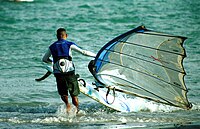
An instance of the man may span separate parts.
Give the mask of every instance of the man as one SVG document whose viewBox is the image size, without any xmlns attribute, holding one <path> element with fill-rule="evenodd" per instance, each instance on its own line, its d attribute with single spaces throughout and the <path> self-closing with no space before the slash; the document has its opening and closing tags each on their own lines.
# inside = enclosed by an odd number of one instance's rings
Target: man
<svg viewBox="0 0 200 129">
<path fill-rule="evenodd" d="M 44 63 L 52 63 L 52 62 L 49 57 L 53 56 L 53 69 L 54 75 L 56 78 L 58 92 L 62 99 L 66 105 L 67 111 L 68 113 L 70 110 L 70 105 L 68 101 L 68 90 L 72 99 L 72 103 L 76 106 L 78 113 L 78 105 L 79 107 L 78 99 L 78 95 L 80 92 L 76 75 L 75 74 L 75 69 L 74 65 L 72 61 L 72 50 L 76 51 L 82 54 L 87 56 L 94 57 L 97 55 L 89 51 L 83 50 L 80 48 L 74 43 L 66 40 L 68 35 L 67 34 L 65 29 L 63 28 L 59 28 L 57 31 L 57 38 L 58 40 L 51 45 L 50 46 L 45 54 L 42 59 Z"/>
</svg>

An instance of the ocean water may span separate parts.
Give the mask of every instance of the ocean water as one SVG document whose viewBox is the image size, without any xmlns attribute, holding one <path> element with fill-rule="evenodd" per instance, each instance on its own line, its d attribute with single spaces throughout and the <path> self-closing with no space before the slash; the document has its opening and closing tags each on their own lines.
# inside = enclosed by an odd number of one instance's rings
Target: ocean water
<svg viewBox="0 0 200 129">
<path fill-rule="evenodd" d="M 4 129 L 11 128 L 42 128 L 49 129 L 54 128 L 58 129 L 63 128 L 100 128 L 174 128 L 178 128 L 182 127 L 187 128 L 198 128 L 200 124 L 200 66 L 200 19 L 199 11 L 200 9 L 200 1 L 196 0 L 127 0 L 101 0 L 97 1 L 89 0 L 32 0 L 20 2 L 16 2 L 13 0 L 0 0 L 0 82 L 0 128 Z M 150 102 L 137 98 L 129 100 L 137 109 L 133 109 L 132 113 L 123 113 L 111 110 L 103 106 L 89 98 L 81 94 L 79 97 L 81 111 L 77 116 L 72 113 L 68 116 L 65 112 L 65 107 L 57 92 L 55 79 L 52 75 L 41 83 L 34 80 L 44 75 L 46 71 L 42 67 L 41 59 L 47 48 L 52 42 L 56 40 L 56 29 L 60 27 L 65 27 L 68 32 L 68 39 L 73 41 L 85 49 L 97 53 L 100 48 L 106 43 L 115 37 L 140 25 L 145 25 L 146 28 L 177 35 L 189 37 L 184 44 L 187 55 L 183 62 L 186 72 L 185 81 L 186 85 L 189 89 L 188 98 L 193 105 L 192 110 L 185 110 Z M 87 65 L 91 58 L 83 56 L 77 53 L 73 53 L 77 73 L 87 81 L 91 82 L 93 79 L 87 68 Z"/>
</svg>

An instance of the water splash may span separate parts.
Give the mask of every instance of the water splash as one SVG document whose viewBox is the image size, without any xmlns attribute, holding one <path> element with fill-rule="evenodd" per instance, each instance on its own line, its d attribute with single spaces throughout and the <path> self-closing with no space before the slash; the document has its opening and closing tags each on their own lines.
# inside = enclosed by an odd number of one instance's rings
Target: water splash
<svg viewBox="0 0 200 129">
<path fill-rule="evenodd" d="M 123 96 L 122 95 L 117 97 L 121 98 L 123 97 L 123 101 L 124 99 L 125 101 L 130 108 L 130 112 L 139 112 L 143 111 L 152 112 L 171 112 L 175 110 L 180 110 L 182 109 L 166 105 L 156 103 L 156 102 L 146 100 L 146 99 L 141 98 L 137 97 L 133 98 L 126 98 L 126 96 Z"/>
</svg>

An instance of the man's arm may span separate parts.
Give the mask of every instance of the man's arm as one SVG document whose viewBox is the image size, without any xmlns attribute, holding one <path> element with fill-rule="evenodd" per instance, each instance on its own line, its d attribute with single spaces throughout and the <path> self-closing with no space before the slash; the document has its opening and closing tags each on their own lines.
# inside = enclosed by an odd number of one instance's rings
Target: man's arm
<svg viewBox="0 0 200 129">
<path fill-rule="evenodd" d="M 92 57 L 96 57 L 96 54 L 92 52 L 85 50 L 84 50 L 80 48 L 75 45 L 71 45 L 71 49 L 72 49 L 84 55 Z"/>
<path fill-rule="evenodd" d="M 52 61 L 49 57 L 51 56 L 51 52 L 49 48 L 43 57 L 42 60 L 42 61 L 46 63 L 52 63 Z"/>
</svg>

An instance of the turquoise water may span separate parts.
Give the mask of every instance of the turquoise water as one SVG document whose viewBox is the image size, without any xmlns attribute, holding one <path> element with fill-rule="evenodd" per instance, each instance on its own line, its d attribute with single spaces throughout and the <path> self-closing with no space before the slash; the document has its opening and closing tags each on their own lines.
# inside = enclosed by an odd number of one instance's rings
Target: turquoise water
<svg viewBox="0 0 200 129">
<path fill-rule="evenodd" d="M 150 1 L 144 0 L 128 0 L 122 1 L 118 0 L 114 1 L 101 0 L 97 1 L 88 0 L 84 1 L 79 0 L 75 1 L 71 0 L 34 0 L 31 2 L 15 2 L 7 0 L 0 0 L 0 68 L 0 128 L 95 128 L 147 128 L 170 127 L 184 125 L 200 125 L 200 87 L 199 69 L 200 61 L 200 41 L 200 17 L 199 13 L 200 7 L 200 2 L 196 0 L 169 0 L 154 0 Z M 60 27 L 65 27 L 68 31 L 69 39 L 75 42 L 83 48 L 97 53 L 102 46 L 116 36 L 140 25 L 145 25 L 147 28 L 159 31 L 188 37 L 184 45 L 188 56 L 184 60 L 184 66 L 187 74 L 185 77 L 185 83 L 190 90 L 188 94 L 188 98 L 194 105 L 191 110 L 184 110 L 157 104 L 138 99 L 134 100 L 134 104 L 140 105 L 140 108 L 130 113 L 122 113 L 114 111 L 102 106 L 89 98 L 81 94 L 79 97 L 81 113 L 79 116 L 67 116 L 64 112 L 64 106 L 57 93 L 55 80 L 53 76 L 39 83 L 33 80 L 42 76 L 46 72 L 42 67 L 41 59 L 48 46 L 56 39 L 55 30 Z M 90 82 L 93 78 L 87 69 L 87 65 L 91 58 L 83 56 L 73 52 L 77 72 L 86 80 Z"/>
</svg>

